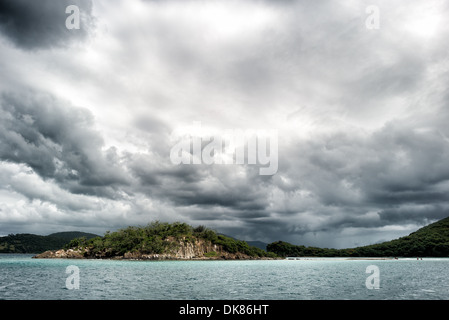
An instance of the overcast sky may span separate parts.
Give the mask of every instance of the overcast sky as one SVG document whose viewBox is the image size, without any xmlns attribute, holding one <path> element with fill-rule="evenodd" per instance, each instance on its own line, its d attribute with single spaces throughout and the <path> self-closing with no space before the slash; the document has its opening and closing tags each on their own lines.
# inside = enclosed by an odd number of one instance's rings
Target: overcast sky
<svg viewBox="0 0 449 320">
<path fill-rule="evenodd" d="M 132 225 L 143 225 L 155 220 L 203 225 L 237 238 L 269 242 L 282 240 L 297 244 L 342 248 L 374 243 L 404 236 L 431 222 L 449 216 L 449 22 L 449 2 L 441 0 L 367 1 L 252 1 L 38 0 L 0 0 L 0 235 L 27 232 L 41 234 L 73 230 L 99 233 Z M 278 171 L 272 175 L 261 175 L 256 164 L 172 164 L 169 153 L 175 142 L 173 131 L 193 123 L 217 130 L 275 130 L 278 134 Z M 75 3 L 80 11 L 80 29 L 68 29 L 66 7 Z"/>
</svg>

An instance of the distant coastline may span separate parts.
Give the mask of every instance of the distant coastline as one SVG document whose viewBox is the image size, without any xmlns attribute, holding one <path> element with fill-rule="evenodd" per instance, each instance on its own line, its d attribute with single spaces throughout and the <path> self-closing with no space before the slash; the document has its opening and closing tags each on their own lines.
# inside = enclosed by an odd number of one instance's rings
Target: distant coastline
<svg viewBox="0 0 449 320">
<path fill-rule="evenodd" d="M 449 257 L 449 217 L 447 217 L 424 227 L 404 237 L 376 244 L 353 248 L 341 249 L 312 247 L 308 247 L 301 245 L 295 245 L 282 241 L 277 241 L 267 245 L 267 251 L 275 253 L 280 256 L 287 257 L 336 257 L 359 258 L 369 257 L 373 258 L 400 257 Z"/>
<path fill-rule="evenodd" d="M 112 233 L 107 232 L 103 237 L 91 234 L 84 235 L 78 232 L 72 232 L 65 234 L 66 240 L 56 239 L 55 234 L 60 237 L 62 233 L 54 234 L 47 236 L 39 236 L 26 234 L 12 235 L 0 238 L 0 253 L 37 253 L 36 258 L 68 258 L 79 259 L 84 258 L 150 260 L 192 260 L 245 259 L 249 260 L 262 259 L 289 259 L 336 258 L 358 260 L 385 260 L 397 258 L 438 257 L 449 257 L 449 217 L 428 225 L 404 237 L 376 244 L 353 248 L 342 249 L 309 247 L 291 244 L 283 241 L 277 241 L 266 245 L 265 251 L 261 246 L 262 242 L 254 241 L 258 246 L 253 246 L 248 242 L 229 237 L 218 233 L 203 226 L 193 227 L 186 224 L 177 222 L 172 224 L 158 222 L 154 222 L 144 227 L 129 227 Z M 82 235 L 68 241 L 69 236 Z"/>
<path fill-rule="evenodd" d="M 285 260 L 335 260 L 383 260 L 393 260 L 396 258 L 392 257 L 285 257 Z"/>
</svg>

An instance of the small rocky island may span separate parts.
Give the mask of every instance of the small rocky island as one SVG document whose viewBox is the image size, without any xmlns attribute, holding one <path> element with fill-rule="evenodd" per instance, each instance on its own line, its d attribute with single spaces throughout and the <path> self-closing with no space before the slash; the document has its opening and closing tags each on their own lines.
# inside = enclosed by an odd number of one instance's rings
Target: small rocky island
<svg viewBox="0 0 449 320">
<path fill-rule="evenodd" d="M 249 260 L 260 259 L 278 259 L 277 255 L 249 245 L 244 241 L 238 240 L 218 234 L 214 231 L 203 226 L 194 228 L 184 223 L 170 223 L 153 222 L 144 227 L 130 227 L 113 232 L 108 232 L 102 237 L 96 237 L 88 240 L 84 238 L 74 239 L 63 248 L 56 250 L 49 250 L 35 256 L 32 258 L 56 258 L 79 259 L 117 259 L 140 260 L 190 260 L 245 259 Z"/>
</svg>

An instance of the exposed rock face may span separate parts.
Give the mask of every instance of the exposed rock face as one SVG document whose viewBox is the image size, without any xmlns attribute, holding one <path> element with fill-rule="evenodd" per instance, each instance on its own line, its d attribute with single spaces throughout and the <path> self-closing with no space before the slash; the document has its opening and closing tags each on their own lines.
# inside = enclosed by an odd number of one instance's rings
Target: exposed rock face
<svg viewBox="0 0 449 320">
<path fill-rule="evenodd" d="M 85 257 L 81 251 L 81 250 L 68 249 L 68 250 L 61 249 L 59 250 L 54 250 L 46 251 L 33 257 L 34 258 L 58 258 L 77 259 L 81 259 Z"/>
<path fill-rule="evenodd" d="M 33 257 L 34 258 L 84 259 L 118 259 L 141 260 L 203 260 L 226 259 L 260 259 L 241 253 L 231 253 L 224 251 L 222 247 L 205 240 L 198 239 L 193 242 L 183 239 L 176 241 L 173 238 L 166 241 L 172 242 L 175 244 L 173 249 L 161 254 L 136 252 L 127 252 L 123 255 L 115 256 L 111 256 L 107 251 L 100 253 L 93 253 L 87 248 L 53 250 L 44 252 Z"/>
</svg>

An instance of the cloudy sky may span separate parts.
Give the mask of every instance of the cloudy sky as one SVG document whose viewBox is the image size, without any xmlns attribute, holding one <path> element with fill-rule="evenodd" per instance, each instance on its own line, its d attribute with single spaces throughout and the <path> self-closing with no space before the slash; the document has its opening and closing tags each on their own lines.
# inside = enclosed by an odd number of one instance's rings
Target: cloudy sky
<svg viewBox="0 0 449 320">
<path fill-rule="evenodd" d="M 269 242 L 282 240 L 297 244 L 342 248 L 373 243 L 403 236 L 431 222 L 449 216 L 449 27 L 449 2 L 441 0 L 383 1 L 310 1 L 245 1 L 53 0 L 0 0 L 0 235 L 26 232 L 44 234 L 58 231 L 79 230 L 101 234 L 131 225 L 143 225 L 155 220 L 203 225 L 237 238 Z M 258 164 L 173 164 L 170 157 L 177 129 L 194 123 L 216 130 L 275 130 L 278 134 L 278 171 L 272 175 L 260 175 Z M 80 10 L 80 29 L 68 29 L 66 7 L 75 4 Z"/>
</svg>

